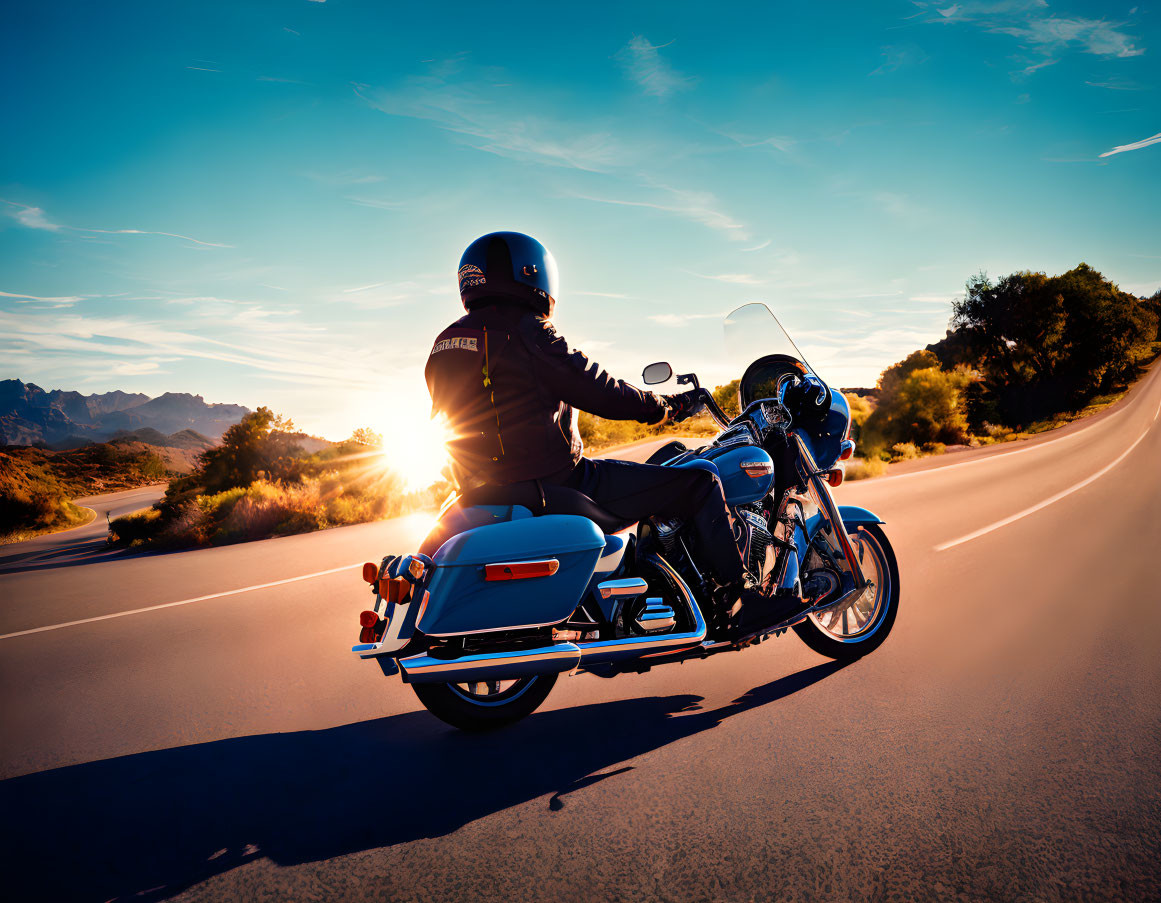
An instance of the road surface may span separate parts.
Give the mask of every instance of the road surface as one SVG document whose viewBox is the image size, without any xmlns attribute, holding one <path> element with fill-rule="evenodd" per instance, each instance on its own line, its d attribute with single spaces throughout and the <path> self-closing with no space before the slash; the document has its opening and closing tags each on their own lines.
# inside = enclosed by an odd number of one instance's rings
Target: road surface
<svg viewBox="0 0 1161 903">
<path fill-rule="evenodd" d="M 26 900 L 492 899 L 545 900 L 980 900 L 1157 899 L 1161 894 L 1161 370 L 1156 368 L 1108 414 L 1028 443 L 955 455 L 902 475 L 841 486 L 838 499 L 880 512 L 898 552 L 904 595 L 894 633 L 876 653 L 842 669 L 815 655 L 792 635 L 753 650 L 607 681 L 588 676 L 562 678 L 540 712 L 507 731 L 481 736 L 458 734 L 421 710 L 411 690 L 348 653 L 366 596 L 356 565 L 415 545 L 426 528 L 420 517 L 202 551 L 0 573 L 0 809 L 5 897 Z"/>
<path fill-rule="evenodd" d="M 94 511 L 95 517 L 88 523 L 71 529 L 43 535 L 22 543 L 0 546 L 0 573 L 29 569 L 52 568 L 73 564 L 91 563 L 121 554 L 107 546 L 108 520 L 149 507 L 163 497 L 167 484 L 155 484 L 124 491 L 74 499 L 74 504 Z"/>
</svg>

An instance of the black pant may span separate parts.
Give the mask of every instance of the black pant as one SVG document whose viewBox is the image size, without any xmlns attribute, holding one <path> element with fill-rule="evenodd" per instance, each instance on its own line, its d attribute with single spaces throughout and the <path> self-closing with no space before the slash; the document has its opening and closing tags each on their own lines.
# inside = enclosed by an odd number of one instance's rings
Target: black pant
<svg viewBox="0 0 1161 903">
<path fill-rule="evenodd" d="M 664 519 L 680 518 L 692 524 L 700 567 L 722 585 L 742 580 L 743 568 L 740 553 L 731 529 L 720 478 L 704 470 L 660 466 L 608 459 L 594 460 L 583 458 L 572 471 L 546 480 L 581 492 L 612 513 L 627 520 L 638 521 L 654 516 Z"/>
</svg>

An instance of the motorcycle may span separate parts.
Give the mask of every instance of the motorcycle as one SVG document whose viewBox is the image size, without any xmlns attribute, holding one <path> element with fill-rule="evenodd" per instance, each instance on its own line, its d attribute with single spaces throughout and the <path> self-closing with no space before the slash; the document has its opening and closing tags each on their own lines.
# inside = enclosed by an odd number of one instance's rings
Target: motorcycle
<svg viewBox="0 0 1161 903">
<path fill-rule="evenodd" d="M 655 519 L 629 525 L 579 493 L 559 487 L 524 484 L 461 496 L 446 503 L 436 527 L 417 552 L 364 565 L 363 576 L 375 596 L 374 606 L 360 614 L 360 641 L 351 652 L 379 664 L 385 676 L 399 674 L 433 715 L 460 729 L 481 730 L 509 724 L 529 715 L 545 700 L 561 673 L 588 673 L 606 678 L 752 647 L 792 629 L 813 651 L 836 660 L 852 660 L 875 650 L 886 638 L 897 616 L 900 588 L 897 562 L 879 517 L 863 508 L 836 505 L 830 490 L 843 482 L 842 464 L 854 451 L 849 403 L 816 375 L 767 306 L 748 304 L 726 317 L 727 348 L 750 361 L 738 384 L 739 415 L 729 419 L 693 373 L 677 375 L 722 430 L 702 448 L 690 449 L 675 440 L 655 451 L 648 463 L 710 470 L 721 480 L 739 549 L 751 579 L 766 593 L 792 595 L 801 605 L 793 616 L 744 636 L 728 636 L 706 625 L 711 584 L 700 572 L 685 523 Z M 643 381 L 652 386 L 674 377 L 668 362 L 645 367 Z"/>
</svg>

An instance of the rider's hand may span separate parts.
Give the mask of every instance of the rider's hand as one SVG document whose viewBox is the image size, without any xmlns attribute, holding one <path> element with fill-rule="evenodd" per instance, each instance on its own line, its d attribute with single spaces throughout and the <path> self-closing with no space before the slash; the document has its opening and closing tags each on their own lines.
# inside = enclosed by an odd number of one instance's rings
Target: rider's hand
<svg viewBox="0 0 1161 903">
<path fill-rule="evenodd" d="M 685 392 L 672 395 L 664 396 L 663 399 L 669 411 L 669 420 L 676 423 L 687 419 L 698 411 L 701 404 L 696 392 Z"/>
</svg>

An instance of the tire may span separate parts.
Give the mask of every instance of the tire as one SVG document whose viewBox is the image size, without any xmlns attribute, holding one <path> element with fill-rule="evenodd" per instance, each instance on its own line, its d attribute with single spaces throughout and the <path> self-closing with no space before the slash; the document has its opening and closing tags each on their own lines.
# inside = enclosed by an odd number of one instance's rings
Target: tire
<svg viewBox="0 0 1161 903">
<path fill-rule="evenodd" d="M 501 693 L 495 701 L 485 701 L 464 690 L 465 685 L 441 683 L 412 684 L 412 688 L 425 708 L 442 721 L 461 730 L 477 732 L 491 730 L 507 726 L 529 715 L 539 707 L 550 693 L 557 679 L 557 673 L 519 679 Z"/>
<path fill-rule="evenodd" d="M 879 593 L 876 597 L 876 607 L 869 615 L 868 621 L 855 632 L 842 636 L 843 630 L 832 631 L 823 625 L 822 617 L 838 619 L 838 615 L 811 616 L 793 628 L 806 645 L 819 654 L 839 661 L 851 661 L 866 655 L 878 648 L 888 636 L 897 616 L 900 593 L 900 584 L 898 566 L 893 550 L 884 532 L 879 525 L 866 525 L 847 531 L 855 542 L 856 551 L 862 550 L 864 564 L 868 563 L 867 555 L 873 555 L 876 573 L 889 578 L 889 585 L 885 589 L 879 580 Z"/>
</svg>

